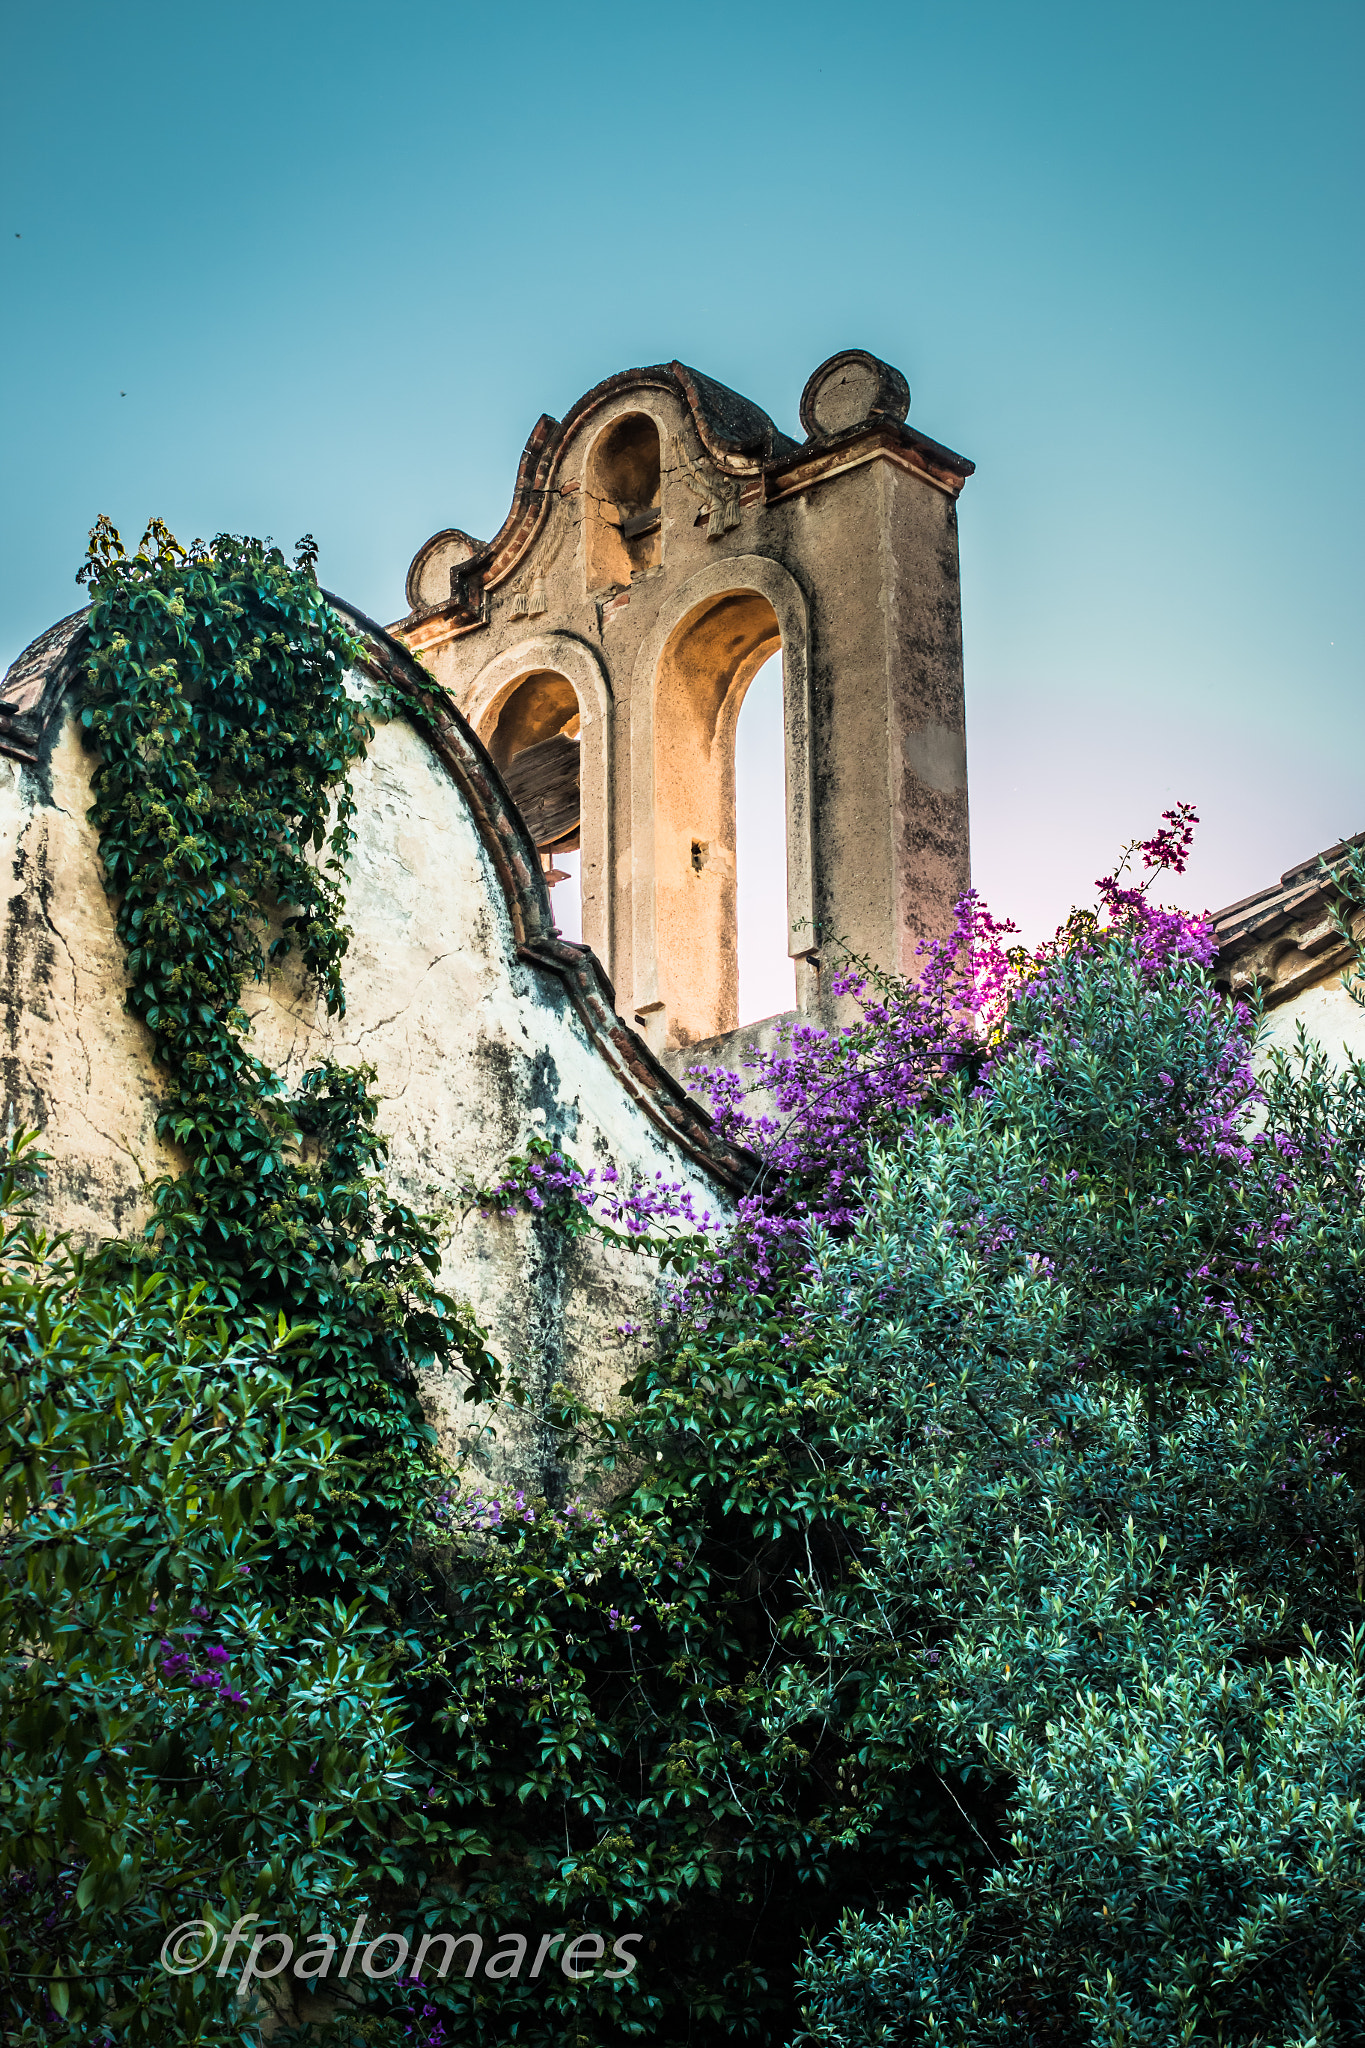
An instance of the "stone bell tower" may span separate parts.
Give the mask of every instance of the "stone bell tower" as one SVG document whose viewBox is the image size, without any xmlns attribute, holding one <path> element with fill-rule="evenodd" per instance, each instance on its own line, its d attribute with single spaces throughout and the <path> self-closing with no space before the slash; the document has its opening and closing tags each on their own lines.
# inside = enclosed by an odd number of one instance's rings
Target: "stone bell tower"
<svg viewBox="0 0 1365 2048">
<path fill-rule="evenodd" d="M 814 1019 L 832 1016 L 819 946 L 837 938 L 891 971 L 913 972 L 916 942 L 949 928 L 952 904 L 970 880 L 956 499 L 974 465 L 906 424 L 911 394 L 901 373 L 864 351 L 849 349 L 820 366 L 805 385 L 799 444 L 750 401 L 679 362 L 620 373 L 586 394 L 561 422 L 542 415 L 524 448 L 508 518 L 490 543 L 448 528 L 424 544 L 408 572 L 409 615 L 392 628 L 450 691 L 489 749 L 544 853 L 581 845 L 584 939 L 608 969 L 620 1013 L 664 1056 L 735 1031 L 737 994 L 734 744 L 739 707 L 758 668 L 780 649 L 784 681 L 788 948 L 796 963 L 798 1010 Z"/>
</svg>

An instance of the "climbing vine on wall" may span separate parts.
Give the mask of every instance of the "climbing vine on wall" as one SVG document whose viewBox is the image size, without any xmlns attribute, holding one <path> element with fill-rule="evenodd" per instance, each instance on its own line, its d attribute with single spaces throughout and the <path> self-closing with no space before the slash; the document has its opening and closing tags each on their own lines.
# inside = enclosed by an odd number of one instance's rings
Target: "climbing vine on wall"
<svg viewBox="0 0 1365 2048">
<path fill-rule="evenodd" d="M 429 1439 L 412 1384 L 412 1365 L 434 1356 L 462 1361 L 485 1392 L 494 1369 L 480 1330 L 437 1286 L 439 1219 L 414 1211 L 386 1189 L 372 1069 L 325 1061 L 304 1075 L 295 1092 L 250 1049 L 243 985 L 294 959 L 332 1016 L 344 1015 L 345 865 L 354 840 L 351 772 L 373 734 L 365 709 L 346 684 L 363 650 L 317 586 L 312 538 L 300 542 L 293 564 L 273 544 L 226 535 L 185 548 L 156 520 L 131 558 L 109 520 L 99 520 L 82 574 L 92 596 L 83 726 L 98 756 L 92 815 L 128 965 L 128 1007 L 147 1025 L 164 1082 L 157 1132 L 180 1149 L 181 1168 L 156 1182 L 146 1244 L 124 1254 L 198 1284 L 231 1321 L 278 1314 L 316 1326 L 309 1367 L 328 1415 L 359 1433 L 368 1474 L 361 1526 L 282 1532 L 297 1564 L 383 1588 L 375 1567 Z"/>
</svg>

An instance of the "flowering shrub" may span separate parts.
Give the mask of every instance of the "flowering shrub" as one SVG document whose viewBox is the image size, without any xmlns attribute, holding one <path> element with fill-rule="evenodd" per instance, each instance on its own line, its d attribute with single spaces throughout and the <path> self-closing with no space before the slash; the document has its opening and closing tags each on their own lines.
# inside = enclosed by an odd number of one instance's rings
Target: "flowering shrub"
<svg viewBox="0 0 1365 2048">
<path fill-rule="evenodd" d="M 1097 914 L 1076 912 L 1051 942 L 1032 954 L 1007 944 L 1015 925 L 995 919 L 974 891 L 958 902 L 949 936 L 918 943 L 916 975 L 898 978 L 848 953 L 830 982 L 833 997 L 859 1004 L 858 1021 L 832 1029 L 800 1022 L 786 1026 L 775 1048 L 747 1053 L 742 1071 L 696 1065 L 687 1078 L 708 1094 L 719 1131 L 757 1156 L 756 1176 L 723 1237 L 718 1219 L 697 1213 L 692 1195 L 679 1183 L 621 1185 L 614 1169 L 584 1171 L 561 1151 L 536 1141 L 492 1189 L 464 1191 L 487 1208 L 549 1208 L 573 1230 L 597 1227 L 644 1242 L 689 1276 L 673 1303 L 694 1316 L 707 1314 L 713 1297 L 739 1285 L 755 1292 L 789 1284 L 806 1269 L 805 1240 L 812 1224 L 837 1227 L 851 1222 L 861 1209 L 861 1185 L 872 1149 L 895 1142 L 909 1121 L 933 1108 L 952 1075 L 976 1075 L 1009 1041 L 1012 998 L 1047 967 L 1101 943 Z M 1216 952 L 1210 922 L 1154 903 L 1149 893 L 1158 876 L 1185 872 L 1197 817 L 1192 805 L 1180 804 L 1165 813 L 1158 832 L 1126 849 L 1115 872 L 1095 884 L 1109 921 L 1105 932 L 1129 934 L 1154 973 L 1176 958 L 1208 967 Z M 751 1094 L 772 1101 L 772 1110 L 746 1107 Z M 1124 879 L 1138 854 L 1142 879 Z"/>
<path fill-rule="evenodd" d="M 474 1501 L 426 1551 L 430 1705 L 433 1761 L 455 1735 L 467 1765 L 443 1783 L 457 1883 L 432 1882 L 432 1916 L 462 1911 L 479 1931 L 510 1906 L 525 1921 L 591 1898 L 650 1934 L 637 1978 L 575 2021 L 603 2041 L 629 2025 L 743 2028 L 760 2040 L 788 2034 L 798 1930 L 817 1936 L 858 1904 L 909 1898 L 917 1870 L 979 1888 L 983 1839 L 1003 1858 L 1007 1767 L 927 1740 L 927 1708 L 958 1683 L 951 1626 L 924 1620 L 933 1596 L 977 1578 L 991 1540 L 962 1487 L 942 1496 L 943 1539 L 906 1614 L 877 1568 L 901 1537 L 920 1555 L 899 1472 L 874 1428 L 892 1385 L 875 1344 L 913 1341 L 936 1294 L 903 1308 L 905 1245 L 888 1239 L 881 1187 L 901 1190 L 929 1245 L 941 1238 L 967 1274 L 945 1310 L 945 1345 L 962 1344 L 973 1317 L 995 1380 L 970 1391 L 984 1415 L 963 1457 L 988 1474 L 999 1519 L 1020 1513 L 1004 1489 L 992 1436 L 1039 1340 L 1009 1308 L 1017 1272 L 1068 1312 L 1065 1387 L 1085 1401 L 1092 1378 L 1118 1375 L 1129 1436 L 1109 1474 L 1171 1438 L 1171 1400 L 1217 1384 L 1244 1347 L 1245 1304 L 1267 1294 L 1295 1143 L 1278 1127 L 1253 1144 L 1248 1119 L 1266 1108 L 1250 1067 L 1254 1022 L 1210 988 L 1208 923 L 1151 906 L 1145 886 L 1112 903 L 1117 922 L 1080 917 L 1038 954 L 1003 953 L 1004 931 L 967 904 L 956 979 L 945 947 L 927 992 L 888 985 L 872 1026 L 803 1042 L 809 1142 L 754 1200 L 786 1241 L 768 1279 L 755 1277 L 749 1225 L 710 1250 L 689 1275 L 682 1319 L 632 1385 L 633 1405 L 607 1424 L 561 1409 L 630 1484 L 580 1532 L 541 1504 Z M 883 1133 L 859 1187 L 822 1181 L 823 1104 L 842 1090 Z M 1044 1410 L 1029 1413 L 1023 1452 L 1064 1472 L 1075 1448 Z M 829 1272 L 869 1231 L 886 1258 L 866 1288 L 837 1290 Z M 492 2012 L 467 1993 L 460 2036 L 490 2040 L 513 2023 L 505 1994 Z M 934 1409 L 919 1421 L 938 1488 L 954 1424 Z M 1048 1103 L 1053 1149 L 1044 1165 L 1015 1132 Z M 547 2015 L 528 2001 L 514 2016 L 518 2037 L 548 2041 Z M 1173 849 L 1148 843 L 1148 883 Z M 851 1122 L 831 1151 L 842 1167 L 854 1142 Z M 578 1192 L 575 1227 L 593 1214 Z"/>
<path fill-rule="evenodd" d="M 620 1242 L 666 1254 L 674 1245 L 715 1230 L 719 1222 L 709 1209 L 700 1206 L 693 1190 L 680 1180 L 669 1180 L 659 1171 L 650 1180 L 638 1174 L 627 1181 L 613 1164 L 584 1169 L 561 1144 L 532 1136 L 524 1154 L 513 1156 L 501 1178 L 487 1187 L 466 1186 L 462 1198 L 490 1216 L 522 1207 L 557 1221 L 569 1236 L 592 1230 Z"/>
<path fill-rule="evenodd" d="M 954 1787 L 975 1846 L 976 1876 L 961 1890 L 920 1889 L 818 1942 L 803 1972 L 808 2039 L 824 2042 L 1111 2044 L 1346 2040 L 1357 2032 L 1365 1853 L 1356 1818 L 1365 1787 L 1360 1621 L 1365 1398 L 1361 1377 L 1363 1068 L 1336 1076 L 1309 1046 L 1252 1076 L 1253 1019 L 1208 986 L 1199 928 L 1139 912 L 1049 954 L 1011 996 L 1007 1031 L 979 1081 L 873 1158 L 867 1208 L 844 1238 L 818 1237 L 806 1307 L 826 1335 L 825 1372 L 849 1397 L 843 1453 L 888 1501 L 851 1600 L 812 1590 L 812 1630 L 831 1626 L 880 1673 L 873 1728 L 877 1753 L 918 1757 Z"/>
</svg>

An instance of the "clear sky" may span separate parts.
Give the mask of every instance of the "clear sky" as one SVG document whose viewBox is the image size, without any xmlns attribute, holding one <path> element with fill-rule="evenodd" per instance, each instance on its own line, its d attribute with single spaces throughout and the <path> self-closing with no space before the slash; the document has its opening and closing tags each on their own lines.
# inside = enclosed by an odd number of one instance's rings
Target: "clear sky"
<svg viewBox="0 0 1365 2048">
<path fill-rule="evenodd" d="M 225 528 L 320 539 L 322 580 L 385 621 L 402 613 L 406 562 L 433 529 L 497 530 L 527 432 L 618 368 L 677 357 L 742 390 L 791 431 L 808 372 L 840 346 L 869 347 L 906 371 L 914 424 L 978 462 L 960 503 L 975 878 L 995 906 L 1037 933 L 1082 899 L 1116 847 L 1181 797 L 1205 818 L 1188 898 L 1217 907 L 1365 821 L 1361 555 L 1361 120 L 1365 7 L 1353 5 L 925 3 L 476 7 L 423 0 L 237 0 L 232 8 L 71 3 L 10 10 L 3 49 L 4 487 L 0 653 L 5 660 L 80 598 L 72 580 L 91 520 L 106 510 L 134 537 L 154 511 L 185 537 Z"/>
</svg>

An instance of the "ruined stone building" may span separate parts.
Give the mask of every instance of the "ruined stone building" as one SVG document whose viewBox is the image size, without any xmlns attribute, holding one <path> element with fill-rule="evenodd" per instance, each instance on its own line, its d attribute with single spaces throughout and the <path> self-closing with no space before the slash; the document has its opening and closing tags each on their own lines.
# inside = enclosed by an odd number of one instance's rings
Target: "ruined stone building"
<svg viewBox="0 0 1365 2048">
<path fill-rule="evenodd" d="M 347 1015 L 337 1020 L 287 967 L 247 992 L 255 1052 L 291 1081 L 326 1053 L 376 1066 L 396 1191 L 422 1206 L 493 1180 L 535 1134 L 560 1141 L 583 1163 L 682 1183 L 720 1211 L 747 1185 L 755 1162 L 722 1140 L 683 1083 L 699 1051 L 732 1064 L 773 1022 L 738 1031 L 734 742 L 742 698 L 762 663 L 782 654 L 788 929 L 799 1015 L 834 1020 L 821 940 L 840 939 L 888 970 L 910 971 L 920 938 L 944 931 L 970 872 L 956 502 L 973 465 L 906 424 L 910 393 L 899 371 L 858 350 L 821 364 L 802 394 L 798 442 L 751 402 L 678 362 L 618 374 L 530 433 L 502 529 L 485 543 L 451 526 L 419 548 L 407 578 L 408 613 L 388 631 L 340 601 L 365 649 L 352 686 L 395 702 L 355 775 L 358 835 L 348 893 Z M 18 659 L 0 689 L 0 1071 L 7 1127 L 38 1127 L 53 1161 L 46 1198 L 52 1222 L 92 1240 L 140 1228 L 151 1180 L 176 1162 L 154 1132 L 160 1088 L 143 1027 L 124 1010 L 125 969 L 88 812 L 92 766 L 76 720 L 85 614 L 51 628 Z M 657 1285 L 647 1261 L 526 1216 L 499 1219 L 462 1206 L 442 1282 L 471 1301 L 500 1355 L 535 1389 L 565 1379 L 607 1402 L 625 1379 Z M 1224 977 L 1355 1019 L 1308 869 L 1224 914 Z M 432 1384 L 431 1410 L 466 1448 L 490 1425 L 521 1468 L 552 1453 Z M 581 850 L 583 945 L 558 935 L 545 876 L 559 849 Z M 434 674 L 446 693 L 434 719 L 415 714 Z"/>
<path fill-rule="evenodd" d="M 347 1016 L 336 1020 L 287 968 L 247 992 L 254 1052 L 292 1081 L 326 1052 L 376 1066 L 394 1186 L 422 1206 L 493 1179 L 534 1134 L 562 1141 L 581 1162 L 684 1183 L 701 1204 L 724 1210 L 755 1164 L 720 1138 L 678 1078 L 688 1048 L 733 1032 L 737 1020 L 734 734 L 743 693 L 767 656 L 781 650 L 784 684 L 788 923 L 801 1012 L 824 1017 L 819 934 L 840 936 L 887 968 L 907 967 L 920 936 L 943 929 L 970 872 L 955 500 L 973 466 L 906 424 L 910 393 L 897 370 L 854 350 L 818 368 L 802 396 L 800 443 L 749 401 L 678 363 L 619 374 L 530 434 L 503 529 L 486 545 L 451 527 L 420 548 L 408 577 L 409 614 L 387 632 L 340 600 L 366 650 L 352 687 L 416 706 L 435 675 L 448 693 L 437 718 L 387 716 L 354 777 L 359 810 L 348 897 Z M 154 1131 L 160 1090 L 143 1027 L 125 1011 L 123 960 L 88 812 L 92 766 L 77 720 L 84 613 L 46 632 L 14 665 L 0 690 L 0 859 L 4 864 L 1 1063 L 7 1127 L 39 1127 L 53 1160 L 46 1197 L 51 1221 L 89 1239 L 136 1230 L 148 1215 L 148 1184 L 176 1162 Z M 502 1357 L 542 1390 L 561 1378 L 609 1401 L 624 1380 L 657 1283 L 646 1261 L 527 1217 L 492 1218 L 463 1205 L 442 1282 L 470 1299 Z M 575 841 L 582 850 L 584 946 L 556 933 L 543 869 Z M 465 1446 L 493 1423 L 519 1465 L 552 1454 L 432 1385 L 432 1411 Z"/>
</svg>

